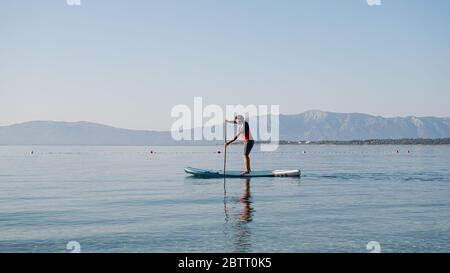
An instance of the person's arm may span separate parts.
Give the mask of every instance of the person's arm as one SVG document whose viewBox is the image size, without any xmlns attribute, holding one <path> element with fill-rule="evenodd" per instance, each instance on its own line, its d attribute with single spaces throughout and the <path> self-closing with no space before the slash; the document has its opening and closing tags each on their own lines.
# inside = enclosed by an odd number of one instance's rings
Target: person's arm
<svg viewBox="0 0 450 273">
<path fill-rule="evenodd" d="M 227 146 L 231 144 L 237 140 L 241 134 L 240 131 L 239 133 L 235 135 L 235 136 L 232 140 L 228 141 L 226 145 L 227 145 Z"/>
<path fill-rule="evenodd" d="M 239 134 L 235 136 L 233 140 L 228 141 L 226 144 L 227 146 L 231 144 L 235 141 L 236 141 L 239 136 Z M 226 120 L 225 118 L 225 123 L 233 123 L 234 125 L 235 121 L 233 120 Z"/>
</svg>

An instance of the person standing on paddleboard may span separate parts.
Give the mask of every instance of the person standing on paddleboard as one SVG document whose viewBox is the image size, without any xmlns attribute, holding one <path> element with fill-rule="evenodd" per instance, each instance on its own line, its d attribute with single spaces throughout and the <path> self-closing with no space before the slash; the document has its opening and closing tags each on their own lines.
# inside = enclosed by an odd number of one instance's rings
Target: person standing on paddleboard
<svg viewBox="0 0 450 273">
<path fill-rule="evenodd" d="M 240 137 L 241 137 L 241 139 L 244 143 L 244 154 L 243 152 L 244 164 L 245 170 L 240 173 L 244 174 L 248 174 L 251 172 L 250 161 L 249 155 L 254 145 L 254 141 L 250 131 L 250 128 L 248 123 L 244 118 L 242 115 L 239 115 L 235 117 L 233 121 L 226 121 L 232 123 L 239 125 L 238 126 L 238 132 L 235 136 L 234 139 L 226 143 L 226 146 L 230 145 Z"/>
</svg>

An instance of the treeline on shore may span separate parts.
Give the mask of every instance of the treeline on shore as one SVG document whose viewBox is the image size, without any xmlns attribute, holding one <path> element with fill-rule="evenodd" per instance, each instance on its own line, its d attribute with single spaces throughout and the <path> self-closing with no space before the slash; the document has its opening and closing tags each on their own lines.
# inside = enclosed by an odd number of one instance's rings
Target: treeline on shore
<svg viewBox="0 0 450 273">
<path fill-rule="evenodd" d="M 427 139 L 418 138 L 414 139 L 382 139 L 360 140 L 338 141 L 329 140 L 323 141 L 280 141 L 280 145 L 450 145 L 450 138 L 434 139 Z"/>
</svg>

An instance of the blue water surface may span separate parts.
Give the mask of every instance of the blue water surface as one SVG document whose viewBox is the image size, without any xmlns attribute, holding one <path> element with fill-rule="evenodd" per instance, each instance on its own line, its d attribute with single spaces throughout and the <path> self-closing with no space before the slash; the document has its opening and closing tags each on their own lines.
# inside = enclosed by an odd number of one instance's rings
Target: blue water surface
<svg viewBox="0 0 450 273">
<path fill-rule="evenodd" d="M 183 172 L 185 166 L 218 169 L 223 167 L 223 154 L 216 153 L 222 147 L 144 147 L 0 146 L 0 252 L 68 252 L 65 245 L 72 240 L 80 243 L 82 252 L 368 252 L 366 246 L 371 241 L 379 242 L 382 252 L 450 252 L 450 146 L 295 146 L 282 146 L 275 152 L 261 152 L 257 145 L 252 153 L 253 170 L 280 169 L 302 169 L 302 178 L 288 178 L 226 179 L 198 179 L 190 177 Z M 242 170 L 241 145 L 233 145 L 228 154 L 228 169 Z"/>
</svg>

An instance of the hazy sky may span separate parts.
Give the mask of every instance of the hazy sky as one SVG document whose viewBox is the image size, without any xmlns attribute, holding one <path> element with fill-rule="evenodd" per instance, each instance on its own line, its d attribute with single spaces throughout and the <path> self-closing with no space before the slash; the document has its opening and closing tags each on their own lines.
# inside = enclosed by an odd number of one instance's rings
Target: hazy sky
<svg viewBox="0 0 450 273">
<path fill-rule="evenodd" d="M 365 0 L 291 0 L 225 0 L 221 1 L 203 0 L 156 1 L 142 0 L 82 0 L 82 6 L 68 6 L 65 0 L 1 0 L 0 5 L 0 125 L 35 120 L 92 121 L 125 128 L 140 129 L 169 129 L 174 119 L 170 117 L 171 108 L 178 104 L 193 105 L 193 96 L 203 96 L 206 104 L 279 104 L 282 113 L 298 113 L 311 109 L 341 112 L 361 112 L 383 116 L 426 115 L 450 116 L 450 0 L 383 0 L 381 6 L 368 6 Z"/>
</svg>

